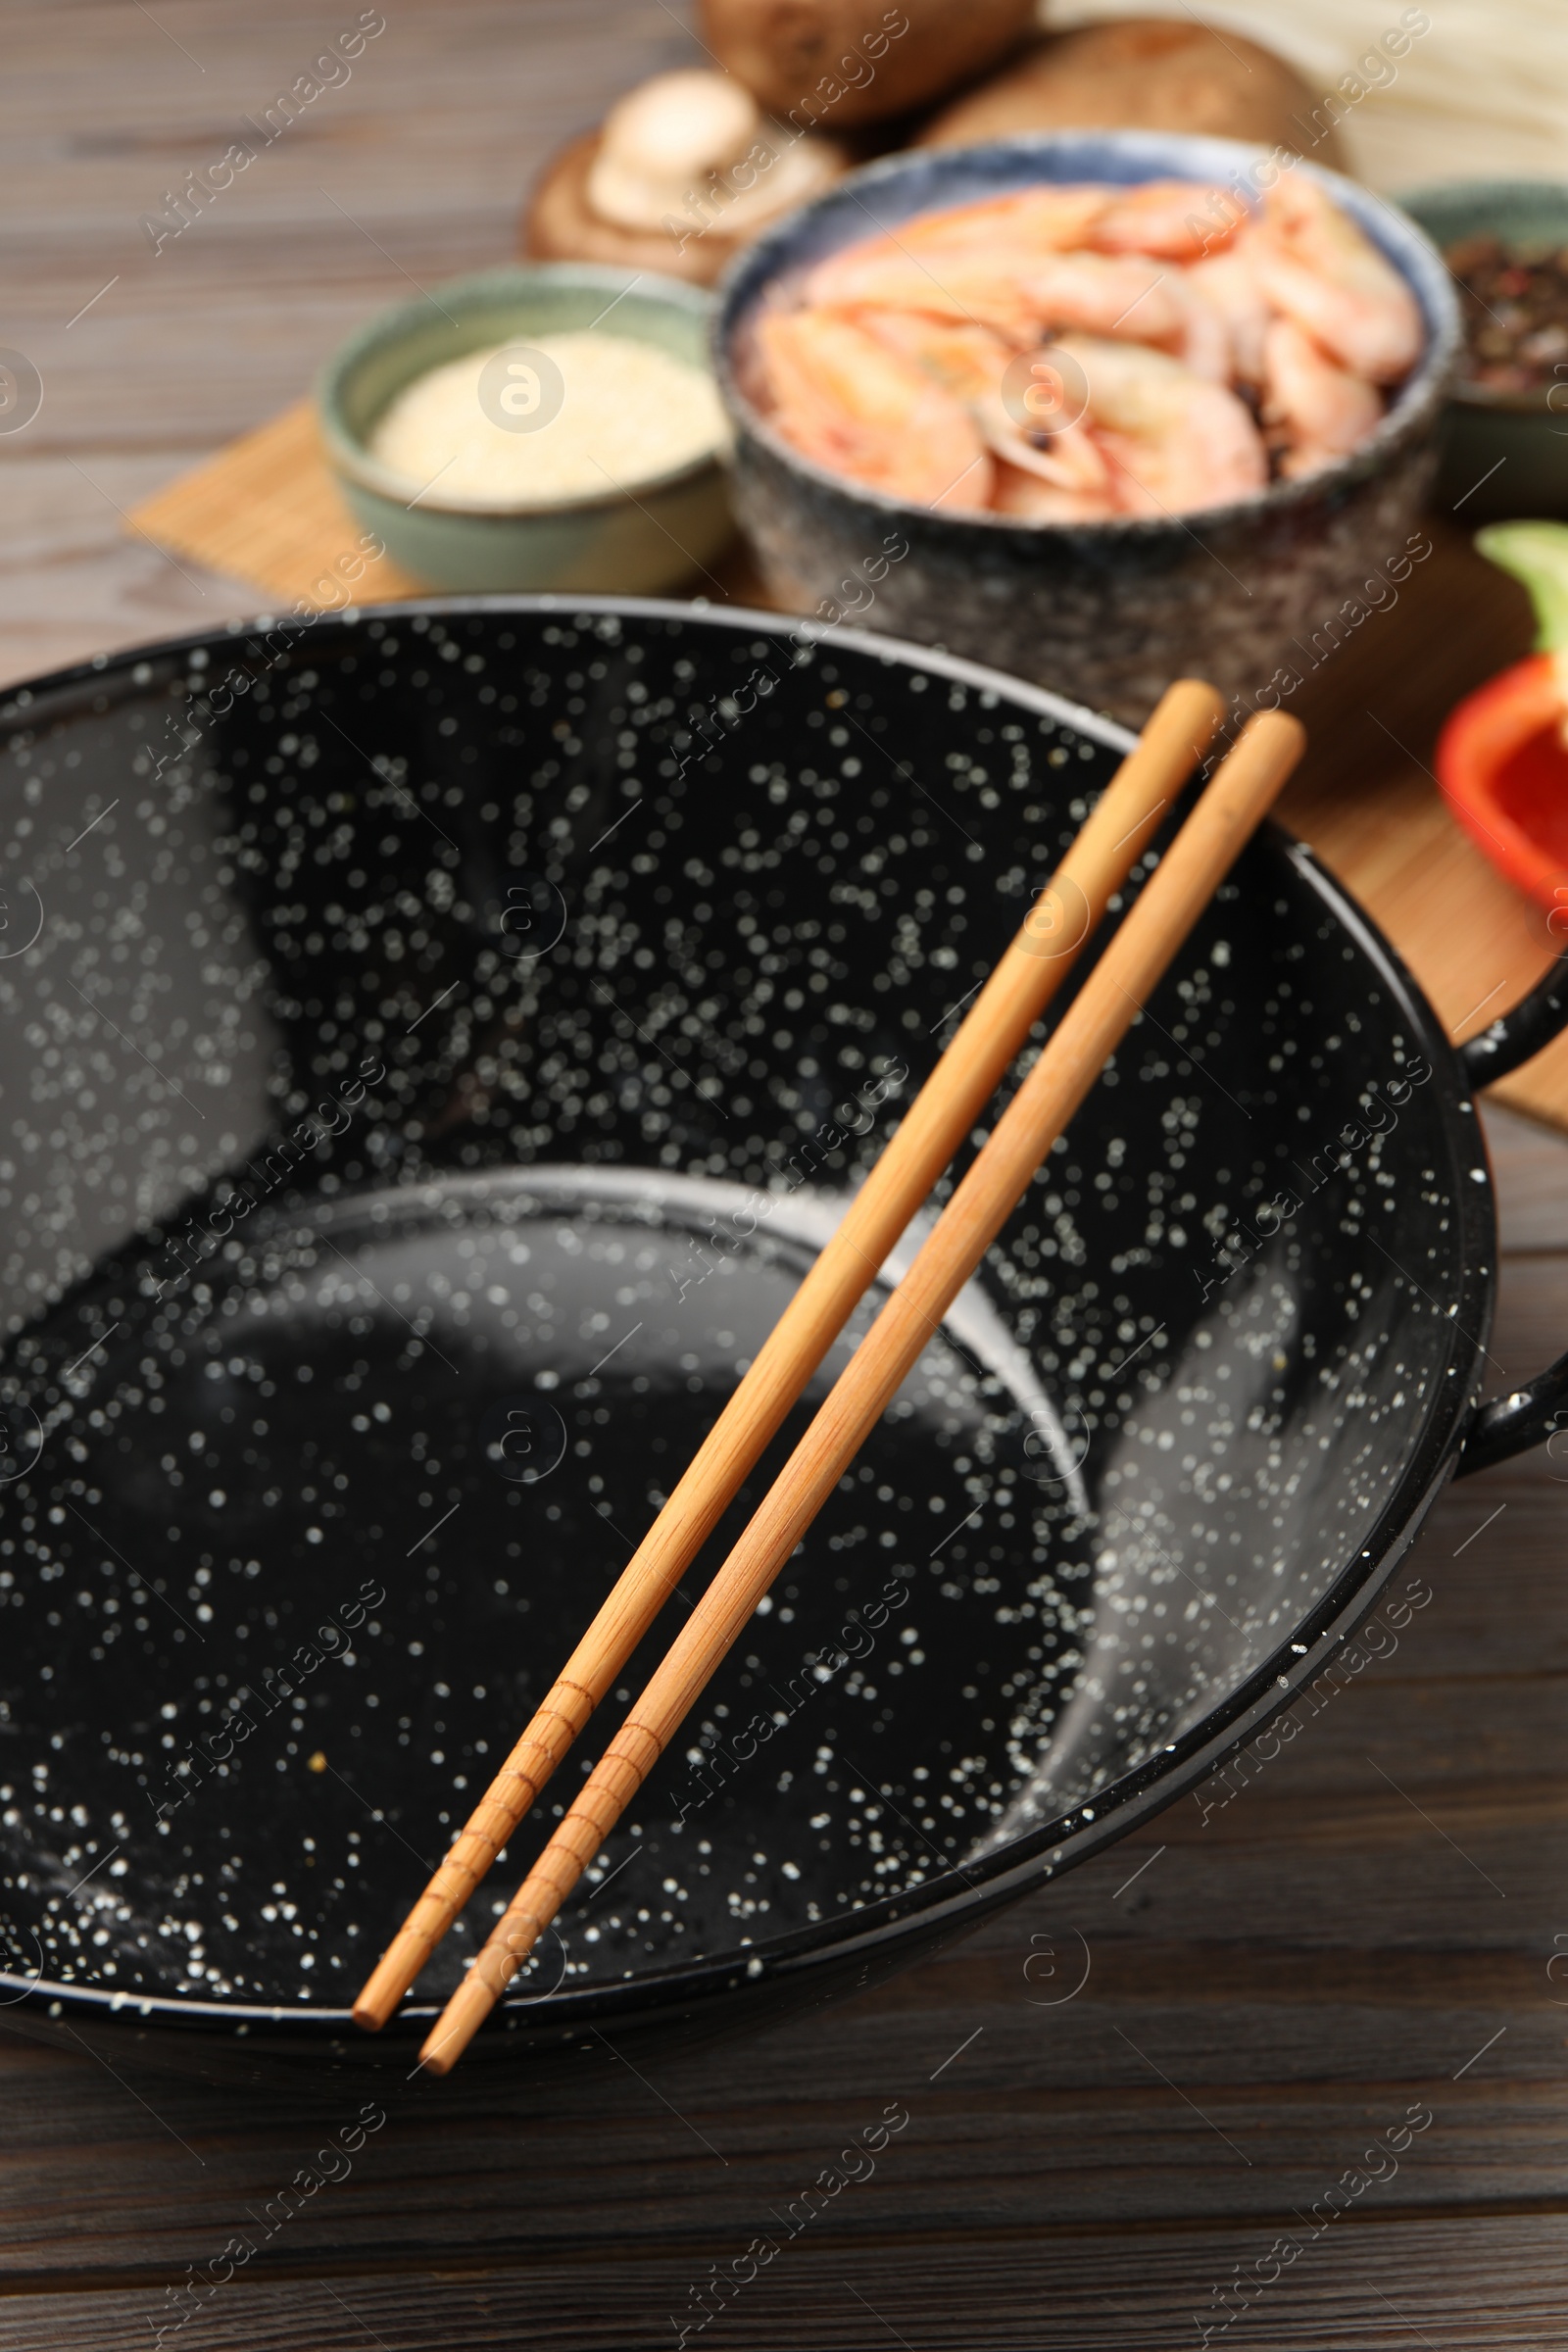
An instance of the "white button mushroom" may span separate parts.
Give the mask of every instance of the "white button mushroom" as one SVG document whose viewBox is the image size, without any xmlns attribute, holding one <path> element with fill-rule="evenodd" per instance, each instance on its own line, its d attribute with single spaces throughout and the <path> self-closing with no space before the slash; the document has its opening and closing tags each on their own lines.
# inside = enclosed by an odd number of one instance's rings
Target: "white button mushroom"
<svg viewBox="0 0 1568 2352">
<path fill-rule="evenodd" d="M 622 98 L 609 114 L 585 188 L 588 205 L 601 219 L 631 230 L 657 230 L 695 196 L 725 233 L 743 230 L 818 191 L 841 173 L 845 161 L 836 144 L 803 135 L 764 117 L 741 83 L 719 73 L 692 68 L 656 76 Z"/>
</svg>

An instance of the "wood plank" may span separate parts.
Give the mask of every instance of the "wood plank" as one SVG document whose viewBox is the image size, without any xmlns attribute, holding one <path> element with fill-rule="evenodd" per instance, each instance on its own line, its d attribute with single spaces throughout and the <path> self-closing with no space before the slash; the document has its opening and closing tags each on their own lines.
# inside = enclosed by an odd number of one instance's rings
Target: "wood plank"
<svg viewBox="0 0 1568 2352">
<path fill-rule="evenodd" d="M 1043 2222 L 1027 2234 L 970 2233 L 928 2243 L 914 2267 L 902 2247 L 825 2248 L 807 2239 L 776 2254 L 692 2343 L 722 2352 L 880 2352 L 892 2344 L 935 2352 L 1186 2352 L 1229 2311 L 1241 2314 L 1215 2341 L 1256 2352 L 1398 2352 L 1462 2343 L 1476 2352 L 1537 2352 L 1561 2340 L 1568 2316 L 1568 2230 L 1558 2215 L 1525 2214 L 1375 2223 L 1368 2214 L 1347 2215 L 1310 2240 L 1306 2226 L 1285 2209 L 1260 2224 L 1188 2231 L 1089 2236 Z M 682 2320 L 701 2314 L 691 2292 L 752 2242 L 716 2235 L 690 2249 L 583 2263 L 559 2256 L 469 2275 L 459 2267 L 416 2301 L 399 2273 L 355 2265 L 306 2280 L 259 2284 L 243 2273 L 215 2293 L 183 2339 L 193 2352 L 361 2352 L 368 2341 L 404 2352 L 669 2352 Z M 0 2352 L 122 2352 L 169 2318 L 164 2294 L 147 2290 L 23 2296 L 0 2302 Z"/>
<path fill-rule="evenodd" d="M 1568 1249 L 1568 1170 L 1554 1137 L 1511 1112 L 1489 1097 L 1482 1116 L 1493 1159 L 1506 1165 L 1507 1177 L 1500 1200 L 1500 1246 L 1504 1255 L 1544 1253 Z"/>
<path fill-rule="evenodd" d="M 211 629 L 256 612 L 256 591 L 190 568 L 183 561 L 125 529 L 124 514 L 159 478 L 168 463 L 156 457 L 88 453 L 80 468 L 64 457 L 7 461 L 0 467 L 7 528 L 0 542 L 0 646 L 12 680 L 80 661 L 100 647 Z"/>
<path fill-rule="evenodd" d="M 96 1 L 72 8 L 69 53 L 54 11 L 17 11 L 0 109 L 0 251 L 8 265 L 7 335 L 43 372 L 46 406 L 28 435 L 34 447 L 137 445 L 196 451 L 255 425 L 300 392 L 335 344 L 374 310 L 441 277 L 511 259 L 526 185 L 548 152 L 596 119 L 628 81 L 698 53 L 659 0 L 600 0 L 591 40 L 567 0 L 464 0 L 393 10 L 339 87 L 327 90 L 265 149 L 253 122 L 358 14 L 346 7 L 340 24 L 305 0 L 238 16 L 220 0 L 183 0 L 178 25 Z M 241 137 L 260 149 L 246 169 L 157 252 L 142 224 L 188 170 L 204 170 Z M 93 59 L 90 103 L 78 74 Z"/>
</svg>

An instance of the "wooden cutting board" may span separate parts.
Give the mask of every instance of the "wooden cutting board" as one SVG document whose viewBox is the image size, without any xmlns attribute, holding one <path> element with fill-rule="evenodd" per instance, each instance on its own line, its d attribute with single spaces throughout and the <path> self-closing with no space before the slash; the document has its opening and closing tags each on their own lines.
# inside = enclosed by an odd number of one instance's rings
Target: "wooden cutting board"
<svg viewBox="0 0 1568 2352">
<path fill-rule="evenodd" d="M 1529 648 L 1532 625 L 1524 593 L 1475 555 L 1464 532 L 1434 519 L 1432 555 L 1412 571 L 1396 605 L 1374 613 L 1313 671 L 1290 705 L 1308 726 L 1311 749 L 1280 807 L 1283 818 L 1355 893 L 1403 955 L 1456 1040 L 1476 1033 L 1527 991 L 1563 945 L 1547 934 L 1544 912 L 1514 891 L 1447 813 L 1429 766 L 1442 718 L 1459 697 Z M 322 457 L 310 404 L 302 401 L 141 504 L 128 517 L 131 527 L 184 559 L 251 584 L 273 605 L 320 609 L 415 596 L 418 586 L 383 557 L 351 575 L 361 537 Z M 1491 1092 L 1513 1108 L 1568 1130 L 1567 1037 Z M 772 604 L 742 549 L 722 573 L 724 590 L 737 604 Z"/>
</svg>

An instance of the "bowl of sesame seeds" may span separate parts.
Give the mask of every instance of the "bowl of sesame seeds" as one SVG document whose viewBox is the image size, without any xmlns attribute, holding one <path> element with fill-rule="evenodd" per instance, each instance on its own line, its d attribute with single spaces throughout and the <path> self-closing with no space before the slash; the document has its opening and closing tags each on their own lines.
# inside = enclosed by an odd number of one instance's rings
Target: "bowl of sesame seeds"
<svg viewBox="0 0 1568 2352">
<path fill-rule="evenodd" d="M 412 580 L 429 588 L 462 591 L 549 590 L 652 593 L 699 579 L 732 535 L 723 460 L 729 438 L 708 363 L 707 338 L 713 299 L 702 289 L 650 272 L 566 263 L 500 268 L 457 280 L 371 318 L 332 357 L 318 381 L 318 410 L 325 452 L 351 511 Z"/>
</svg>

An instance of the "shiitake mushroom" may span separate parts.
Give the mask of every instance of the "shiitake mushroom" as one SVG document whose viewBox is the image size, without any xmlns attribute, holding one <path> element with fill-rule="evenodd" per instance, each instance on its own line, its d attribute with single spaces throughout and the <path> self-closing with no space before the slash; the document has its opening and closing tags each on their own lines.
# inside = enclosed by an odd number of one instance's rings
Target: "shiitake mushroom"
<svg viewBox="0 0 1568 2352">
<path fill-rule="evenodd" d="M 987 79 L 936 114 L 912 142 L 923 147 L 967 145 L 1025 131 L 1090 127 L 1152 129 L 1230 137 L 1289 148 L 1338 169 L 1346 168 L 1333 111 L 1281 57 L 1239 34 L 1162 19 L 1128 18 L 1044 36 Z"/>
<path fill-rule="evenodd" d="M 899 116 L 943 98 L 994 65 L 1024 37 L 1036 19 L 1032 0 L 703 0 L 700 36 L 720 65 L 739 78 L 770 113 L 789 122 L 810 121 L 836 132 Z"/>
</svg>

